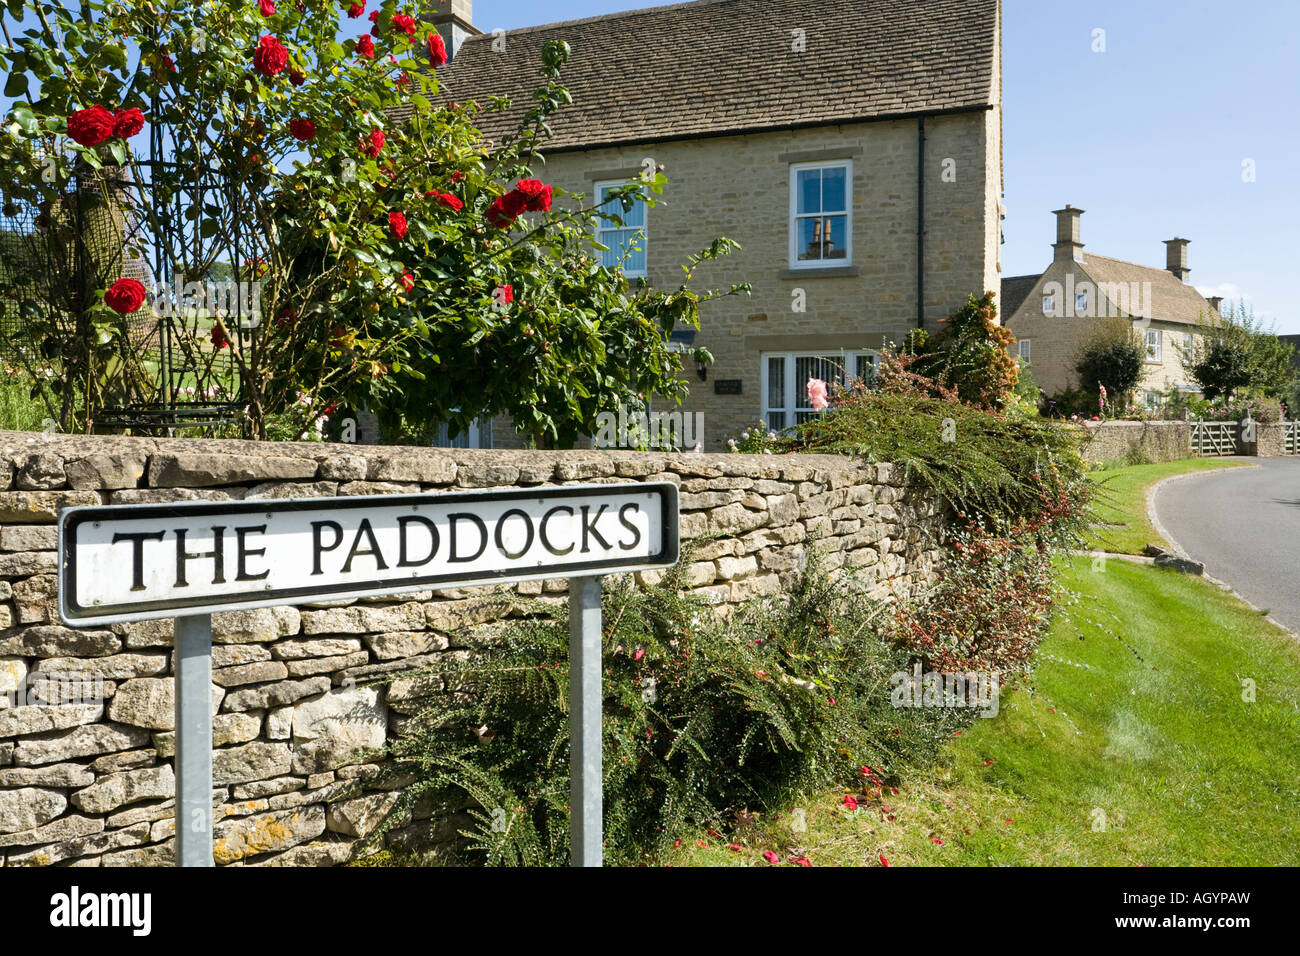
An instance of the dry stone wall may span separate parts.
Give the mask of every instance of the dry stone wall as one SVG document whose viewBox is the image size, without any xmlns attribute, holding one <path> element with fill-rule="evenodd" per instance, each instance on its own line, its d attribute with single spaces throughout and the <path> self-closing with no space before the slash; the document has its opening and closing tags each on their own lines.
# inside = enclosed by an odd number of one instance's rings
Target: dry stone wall
<svg viewBox="0 0 1300 956">
<path fill-rule="evenodd" d="M 699 538 L 686 573 L 689 586 L 725 610 L 748 599 L 782 590 L 815 540 L 830 569 L 852 569 L 876 596 L 911 596 L 937 574 L 944 517 L 928 497 L 904 485 L 898 468 L 828 456 L 663 455 L 650 453 L 453 451 L 368 446 L 149 439 L 0 432 L 0 863 L 7 865 L 155 865 L 172 863 L 175 844 L 172 621 L 166 620 L 73 630 L 62 625 L 56 612 L 56 521 L 60 508 L 78 505 L 384 494 L 593 482 L 672 481 L 680 486 L 682 539 Z M 404 781 L 371 754 L 440 691 L 436 679 L 418 672 L 444 655 L 465 655 L 464 635 L 545 603 L 564 602 L 565 581 L 525 582 L 506 589 L 468 588 L 216 614 L 213 621 L 214 853 L 219 865 L 324 865 L 353 859 L 393 803 Z M 427 814 L 416 811 L 410 824 L 385 836 L 391 844 L 428 833 Z M 447 819 L 435 831 L 450 839 L 459 821 Z"/>
</svg>

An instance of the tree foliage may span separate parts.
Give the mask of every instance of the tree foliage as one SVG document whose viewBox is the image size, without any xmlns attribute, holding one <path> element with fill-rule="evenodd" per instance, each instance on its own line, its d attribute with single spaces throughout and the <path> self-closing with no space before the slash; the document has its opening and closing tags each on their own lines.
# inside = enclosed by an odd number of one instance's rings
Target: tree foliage
<svg viewBox="0 0 1300 956">
<path fill-rule="evenodd" d="M 987 292 L 981 298 L 972 294 L 964 305 L 941 323 L 943 327 L 933 338 L 919 331 L 909 337 L 908 349 L 921 357 L 913 369 L 941 386 L 955 390 L 961 401 L 980 408 L 998 409 L 1004 406 L 1018 381 L 1018 366 L 1007 350 L 1015 338 L 1010 330 L 998 324 L 993 292 Z"/>
<path fill-rule="evenodd" d="M 1207 399 L 1232 398 L 1240 391 L 1271 398 L 1285 397 L 1296 377 L 1294 362 L 1294 346 L 1283 341 L 1242 303 L 1230 307 L 1219 322 L 1205 324 L 1198 328 L 1192 347 L 1182 358 Z"/>
<path fill-rule="evenodd" d="M 1094 394 L 1104 387 L 1111 402 L 1120 403 L 1136 388 L 1142 377 L 1145 352 L 1136 332 L 1126 318 L 1116 318 L 1097 322 L 1089 337 L 1079 347 L 1075 363 L 1081 386 L 1085 391 Z"/>
</svg>

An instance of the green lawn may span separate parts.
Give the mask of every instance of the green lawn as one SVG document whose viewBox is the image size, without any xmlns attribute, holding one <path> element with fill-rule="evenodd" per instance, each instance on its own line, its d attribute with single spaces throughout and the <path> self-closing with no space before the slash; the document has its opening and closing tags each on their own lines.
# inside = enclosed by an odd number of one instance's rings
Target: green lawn
<svg viewBox="0 0 1300 956">
<path fill-rule="evenodd" d="M 1097 524 L 1089 536 L 1088 547 L 1115 553 L 1140 554 L 1147 543 L 1167 545 L 1151 525 L 1147 515 L 1146 492 L 1151 485 L 1165 478 L 1180 474 L 1227 467 L 1241 467 L 1247 463 L 1213 458 L 1192 458 L 1169 462 L 1131 466 L 1094 472 L 1089 476 L 1098 488 L 1092 507 Z"/>
<path fill-rule="evenodd" d="M 714 839 L 704 834 L 683 834 L 683 845 L 661 861 L 678 865 L 763 865 L 762 850 L 774 850 L 783 861 L 805 854 L 813 865 L 878 865 L 882 855 L 893 865 L 1298 865 L 1300 852 L 1295 839 L 1300 797 L 1300 643 L 1203 579 L 1115 560 L 1098 573 L 1084 556 L 1063 563 L 1062 582 L 1078 595 L 1078 604 L 1060 613 L 1040 651 L 1032 686 L 1004 693 L 1000 716 L 981 721 L 945 746 L 938 767 L 920 768 L 880 801 L 863 797 L 856 813 L 842 809 L 843 793 L 817 795 L 748 830 Z M 1255 683 L 1253 702 L 1242 699 L 1247 678 Z"/>
</svg>

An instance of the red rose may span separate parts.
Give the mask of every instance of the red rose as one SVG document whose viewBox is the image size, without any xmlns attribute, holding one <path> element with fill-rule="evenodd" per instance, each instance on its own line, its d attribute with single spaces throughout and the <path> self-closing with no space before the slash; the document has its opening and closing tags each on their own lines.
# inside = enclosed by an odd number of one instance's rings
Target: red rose
<svg viewBox="0 0 1300 956">
<path fill-rule="evenodd" d="M 426 41 L 429 53 L 430 61 L 435 68 L 444 65 L 448 59 L 444 40 L 438 32 L 432 31 L 428 36 Z"/>
<path fill-rule="evenodd" d="M 512 191 L 496 199 L 487 210 L 486 217 L 489 223 L 499 229 L 506 229 L 510 227 L 518 216 L 525 211 L 527 201 L 525 196 L 517 190 Z"/>
<path fill-rule="evenodd" d="M 162 54 L 161 59 L 170 72 L 177 72 L 174 60 L 172 56 L 168 54 Z"/>
<path fill-rule="evenodd" d="M 253 55 L 253 66 L 256 71 L 268 77 L 274 76 L 284 70 L 288 63 L 288 52 L 278 39 L 270 35 L 266 35 L 259 38 L 258 47 Z"/>
<path fill-rule="evenodd" d="M 513 288 L 511 284 L 506 284 L 497 287 L 497 299 L 503 304 L 509 304 L 513 302 Z M 645 651 L 639 648 L 634 655 L 634 660 L 640 660 L 644 655 Z"/>
<path fill-rule="evenodd" d="M 406 272 L 400 277 L 399 281 L 405 291 L 409 291 L 414 287 L 415 281 L 413 276 L 408 272 Z"/>
<path fill-rule="evenodd" d="M 549 211 L 551 206 L 553 191 L 551 187 L 536 179 L 524 179 L 517 182 L 516 188 L 526 199 L 526 211 Z"/>
<path fill-rule="evenodd" d="M 121 315 L 126 315 L 140 309 L 145 299 L 145 290 L 143 284 L 134 279 L 122 277 L 118 279 L 104 294 L 104 303 Z"/>
<path fill-rule="evenodd" d="M 88 147 L 98 146 L 112 137 L 115 120 L 113 113 L 102 106 L 97 105 L 74 112 L 67 118 L 67 127 L 69 136 L 80 145 Z"/>
<path fill-rule="evenodd" d="M 305 119 L 294 119 L 289 122 L 289 129 L 291 133 L 296 140 L 305 142 L 311 140 L 316 134 L 316 126 L 311 120 Z"/>
<path fill-rule="evenodd" d="M 858 809 L 858 804 L 856 798 L 851 795 L 846 795 L 843 801 L 843 806 L 850 811 L 854 811 Z"/>
<path fill-rule="evenodd" d="M 114 136 L 126 139 L 139 133 L 143 128 L 145 121 L 142 111 L 137 108 L 131 108 L 115 113 L 113 131 Z"/>
<path fill-rule="evenodd" d="M 361 2 L 352 4 L 348 9 L 347 14 L 349 18 L 357 18 L 365 11 L 365 0 Z"/>
<path fill-rule="evenodd" d="M 416 29 L 416 23 L 413 17 L 405 14 L 397 14 L 392 17 L 392 23 L 393 27 L 410 36 L 414 36 Z"/>
<path fill-rule="evenodd" d="M 258 0 L 258 9 L 262 16 L 268 18 L 274 15 L 276 10 L 273 0 Z"/>
<path fill-rule="evenodd" d="M 463 208 L 463 202 L 455 195 L 448 193 L 442 193 L 435 191 L 428 194 L 445 206 L 457 212 Z"/>
<path fill-rule="evenodd" d="M 363 35 L 358 38 L 356 45 L 356 52 L 362 56 L 373 59 L 375 54 L 374 42 L 369 35 Z"/>
<path fill-rule="evenodd" d="M 371 131 L 368 138 L 363 138 L 358 145 L 361 152 L 373 158 L 378 157 L 385 143 L 385 134 L 380 130 L 376 129 Z"/>
<path fill-rule="evenodd" d="M 289 79 L 292 85 L 296 87 L 300 87 L 306 83 L 306 76 L 303 71 L 295 67 L 290 69 Z"/>
<path fill-rule="evenodd" d="M 224 348 L 230 344 L 230 340 L 228 339 L 224 330 L 220 324 L 214 324 L 210 336 L 210 340 L 213 346 L 218 350 Z"/>
<path fill-rule="evenodd" d="M 452 173 L 451 178 L 451 182 L 458 183 L 462 181 L 465 177 L 465 172 L 457 170 Z"/>
<path fill-rule="evenodd" d="M 408 231 L 408 224 L 405 215 L 399 211 L 390 211 L 388 214 L 388 219 L 391 230 L 397 239 L 404 239 Z"/>
</svg>

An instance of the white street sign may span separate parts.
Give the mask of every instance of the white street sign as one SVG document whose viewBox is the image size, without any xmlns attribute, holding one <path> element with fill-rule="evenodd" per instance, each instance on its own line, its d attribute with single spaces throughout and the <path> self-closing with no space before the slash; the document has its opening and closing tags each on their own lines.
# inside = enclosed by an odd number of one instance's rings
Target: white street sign
<svg viewBox="0 0 1300 956">
<path fill-rule="evenodd" d="M 66 509 L 59 521 L 59 612 L 66 624 L 81 626 L 394 593 L 400 591 L 608 573 L 672 566 L 678 558 L 678 487 L 666 482 L 409 495 L 89 507 Z"/>
</svg>

